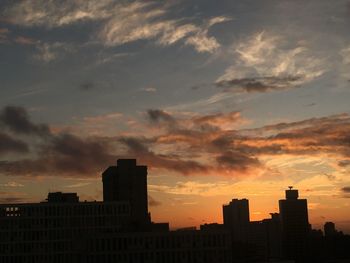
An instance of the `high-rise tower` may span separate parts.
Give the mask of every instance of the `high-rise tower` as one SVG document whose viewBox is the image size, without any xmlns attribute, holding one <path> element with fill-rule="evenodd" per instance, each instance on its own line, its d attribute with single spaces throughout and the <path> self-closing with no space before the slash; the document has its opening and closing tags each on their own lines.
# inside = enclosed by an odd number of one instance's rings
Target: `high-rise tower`
<svg viewBox="0 0 350 263">
<path fill-rule="evenodd" d="M 117 166 L 111 166 L 104 171 L 102 175 L 103 187 L 103 198 L 104 202 L 126 201 L 130 204 L 132 220 L 135 225 L 142 228 L 149 223 L 148 205 L 147 190 L 147 166 L 136 165 L 136 159 L 117 159 Z"/>
<path fill-rule="evenodd" d="M 305 199 L 298 199 L 298 190 L 292 188 L 294 187 L 289 187 L 289 189 L 285 191 L 286 196 L 286 200 L 279 200 L 279 206 L 282 228 L 282 234 L 284 254 L 289 258 L 300 258 L 305 256 L 306 250 L 307 240 L 310 228 L 308 219 L 307 200 Z"/>
<path fill-rule="evenodd" d="M 234 199 L 228 204 L 223 206 L 223 219 L 225 227 L 231 230 L 234 241 L 246 241 L 250 219 L 249 218 L 249 203 L 248 199 Z"/>
</svg>

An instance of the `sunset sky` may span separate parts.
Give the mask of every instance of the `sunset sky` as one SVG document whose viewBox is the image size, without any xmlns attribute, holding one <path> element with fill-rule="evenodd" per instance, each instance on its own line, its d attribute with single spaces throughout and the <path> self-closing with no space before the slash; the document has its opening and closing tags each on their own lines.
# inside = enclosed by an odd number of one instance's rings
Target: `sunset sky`
<svg viewBox="0 0 350 263">
<path fill-rule="evenodd" d="M 298 188 L 300 197 L 308 199 L 309 219 L 315 228 L 320 228 L 327 221 L 333 221 L 339 229 L 350 232 L 350 2 L 346 0 L 221 0 L 118 1 L 110 0 L 33 0 L 23 1 L 1 0 L 0 8 L 0 203 L 43 201 L 49 191 L 79 192 L 80 200 L 102 200 L 101 172 L 119 158 L 137 158 L 138 164 L 147 165 L 149 202 L 153 222 L 169 222 L 172 228 L 222 221 L 222 205 L 234 198 L 249 198 L 251 220 L 268 218 L 270 212 L 278 212 L 278 200 L 284 198 L 284 191 L 290 184 Z"/>
</svg>

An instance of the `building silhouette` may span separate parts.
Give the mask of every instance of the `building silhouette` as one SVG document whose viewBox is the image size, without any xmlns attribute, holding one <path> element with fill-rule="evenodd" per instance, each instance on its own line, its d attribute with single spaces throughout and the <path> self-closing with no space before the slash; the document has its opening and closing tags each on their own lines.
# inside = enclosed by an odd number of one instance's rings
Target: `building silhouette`
<svg viewBox="0 0 350 263">
<path fill-rule="evenodd" d="M 286 190 L 286 199 L 279 201 L 280 213 L 271 213 L 271 218 L 258 221 L 249 221 L 249 201 L 245 199 L 234 199 L 228 204 L 223 206 L 223 224 L 215 223 L 207 223 L 200 226 L 200 230 L 185 228 L 178 231 L 169 231 L 169 223 L 152 223 L 147 204 L 147 167 L 138 165 L 135 159 L 119 159 L 116 166 L 111 166 L 102 173 L 103 189 L 103 202 L 80 202 L 77 193 L 50 192 L 46 200 L 40 203 L 0 204 L 0 263 L 95 263 L 99 262 L 142 263 L 152 262 L 159 263 L 199 263 L 286 262 L 329 262 L 349 262 L 350 236 L 338 232 L 333 222 L 327 222 L 324 227 L 325 237 L 320 230 L 311 230 L 308 220 L 307 200 L 298 198 L 298 190 L 292 189 Z"/>
<path fill-rule="evenodd" d="M 307 241 L 310 229 L 310 225 L 308 219 L 307 199 L 298 199 L 299 196 L 298 191 L 289 186 L 289 189 L 285 191 L 286 199 L 284 200 L 279 200 L 279 206 L 281 222 L 282 231 L 283 249 L 284 256 L 288 258 L 302 258 L 306 256 L 307 250 Z"/>
<path fill-rule="evenodd" d="M 249 201 L 246 199 L 234 199 L 228 204 L 223 206 L 223 220 L 224 226 L 231 230 L 233 240 L 243 242 L 247 241 L 248 233 L 248 229 L 250 220 L 249 215 Z"/>
<path fill-rule="evenodd" d="M 150 225 L 150 217 L 148 211 L 147 181 L 147 166 L 136 165 L 136 159 L 119 159 L 117 162 L 117 166 L 110 166 L 102 173 L 103 191 L 103 201 L 107 203 L 112 202 L 128 202 L 130 206 L 132 225 L 133 223 L 135 229 L 144 230 Z"/>
</svg>

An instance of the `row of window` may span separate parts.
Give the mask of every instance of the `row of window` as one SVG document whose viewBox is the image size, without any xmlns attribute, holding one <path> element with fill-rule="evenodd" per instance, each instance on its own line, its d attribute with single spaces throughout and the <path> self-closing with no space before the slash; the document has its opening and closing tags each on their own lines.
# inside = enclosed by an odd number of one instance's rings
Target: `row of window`
<svg viewBox="0 0 350 263">
<path fill-rule="evenodd" d="M 171 235 L 147 237 L 143 236 L 139 237 L 117 237 L 119 236 L 108 238 L 94 239 L 90 245 L 89 248 L 90 251 L 109 251 L 129 249 L 160 249 L 189 248 L 222 247 L 228 245 L 228 239 L 226 235 L 213 234 L 209 235 Z"/>
<path fill-rule="evenodd" d="M 0 207 L 0 217 L 17 215 L 28 216 L 61 216 L 84 215 L 106 214 L 113 215 L 126 214 L 130 213 L 130 206 L 126 203 L 99 203 L 90 203 L 66 204 L 44 205 L 22 206 L 6 206 Z"/>
</svg>

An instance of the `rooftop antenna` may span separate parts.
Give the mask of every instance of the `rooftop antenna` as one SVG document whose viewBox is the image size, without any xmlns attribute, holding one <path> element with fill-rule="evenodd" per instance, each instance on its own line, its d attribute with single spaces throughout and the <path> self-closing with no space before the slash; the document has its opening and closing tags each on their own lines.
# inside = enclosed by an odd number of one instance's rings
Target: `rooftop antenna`
<svg viewBox="0 0 350 263">
<path fill-rule="evenodd" d="M 288 186 L 289 190 L 292 190 L 293 186 Z"/>
</svg>

